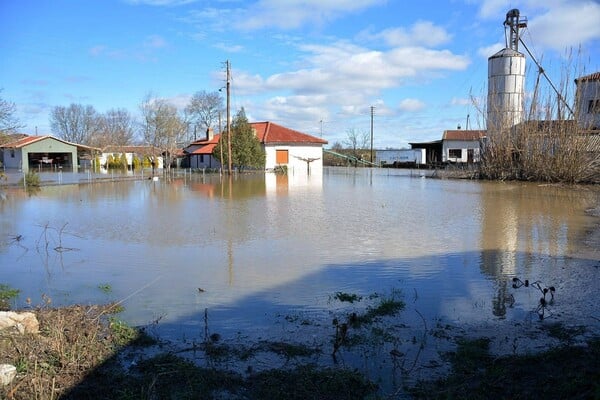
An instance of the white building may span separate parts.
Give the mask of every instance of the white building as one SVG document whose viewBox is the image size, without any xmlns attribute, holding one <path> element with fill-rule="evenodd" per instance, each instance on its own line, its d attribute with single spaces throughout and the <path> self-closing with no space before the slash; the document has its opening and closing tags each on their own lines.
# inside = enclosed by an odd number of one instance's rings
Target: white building
<svg viewBox="0 0 600 400">
<path fill-rule="evenodd" d="M 581 77 L 575 80 L 577 86 L 576 99 L 576 113 L 578 125 L 582 128 L 588 130 L 600 130 L 600 72 Z"/>
<path fill-rule="evenodd" d="M 306 173 L 322 173 L 323 163 L 323 145 L 328 144 L 326 140 L 299 132 L 271 122 L 256 122 L 250 124 L 266 155 L 265 166 L 265 171 L 271 171 L 278 167 L 286 167 L 289 174 L 297 172 Z M 218 143 L 220 135 L 213 135 L 210 130 L 206 138 L 191 143 L 184 151 L 188 156 L 189 168 L 220 168 L 221 166 L 217 158 L 212 155 L 214 149 Z"/>
<path fill-rule="evenodd" d="M 286 166 L 289 173 L 299 172 L 316 173 L 322 173 L 323 163 L 323 145 L 328 143 L 326 140 L 296 131 L 271 122 L 259 122 L 250 124 L 263 147 L 266 154 L 265 170 L 269 171 L 278 166 Z"/>
<path fill-rule="evenodd" d="M 474 163 L 479 162 L 481 158 L 482 142 L 486 136 L 486 130 L 464 130 L 459 129 L 455 130 L 448 130 L 444 131 L 442 141 L 442 163 Z"/>
</svg>

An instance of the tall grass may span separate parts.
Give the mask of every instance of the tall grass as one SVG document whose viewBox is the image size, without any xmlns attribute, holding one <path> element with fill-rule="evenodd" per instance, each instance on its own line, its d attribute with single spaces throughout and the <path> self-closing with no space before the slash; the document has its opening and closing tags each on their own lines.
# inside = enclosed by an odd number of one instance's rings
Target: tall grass
<svg viewBox="0 0 600 400">
<path fill-rule="evenodd" d="M 600 183 L 600 131 L 589 126 L 578 124 L 581 108 L 576 106 L 579 100 L 574 93 L 574 79 L 569 72 L 575 70 L 568 65 L 561 84 L 557 86 L 558 93 L 549 86 L 541 96 L 538 90 L 534 91 L 524 109 L 522 122 L 513 126 L 509 123 L 495 124 L 488 124 L 487 140 L 483 146 L 479 174 L 482 179 L 505 180 L 517 180 L 574 183 Z M 568 107 L 561 99 L 572 102 L 576 105 Z M 572 115 L 569 108 L 573 110 Z"/>
</svg>

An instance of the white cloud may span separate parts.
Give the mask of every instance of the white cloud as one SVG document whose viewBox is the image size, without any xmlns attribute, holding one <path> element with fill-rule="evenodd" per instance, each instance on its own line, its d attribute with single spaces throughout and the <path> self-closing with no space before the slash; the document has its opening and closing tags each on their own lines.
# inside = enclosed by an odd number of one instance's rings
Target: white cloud
<svg viewBox="0 0 600 400">
<path fill-rule="evenodd" d="M 247 9 L 235 25 L 240 28 L 250 30 L 261 29 L 267 27 L 276 27 L 282 29 L 294 29 L 307 24 L 320 24 L 340 18 L 342 15 L 363 10 L 370 7 L 385 3 L 385 0 L 288 0 L 284 1 L 278 0 L 260 0 L 254 5 Z"/>
<path fill-rule="evenodd" d="M 459 98 L 453 97 L 450 102 L 450 105 L 455 106 L 465 106 L 472 105 L 472 100 L 468 98 Z"/>
<path fill-rule="evenodd" d="M 306 68 L 275 74 L 265 78 L 256 75 L 252 76 L 245 74 L 237 75 L 237 82 L 248 94 L 252 89 L 263 90 L 285 90 L 300 95 L 327 93 L 335 93 L 341 96 L 353 92 L 359 91 L 365 96 L 374 95 L 383 90 L 399 86 L 404 78 L 427 77 L 431 74 L 452 70 L 464 70 L 470 62 L 466 57 L 454 54 L 446 50 L 433 50 L 419 47 L 397 48 L 386 52 L 367 49 L 343 42 L 328 45 L 305 45 L 300 48 L 308 54 L 305 60 Z"/>
<path fill-rule="evenodd" d="M 415 99 L 407 98 L 402 100 L 399 105 L 399 109 L 402 111 L 409 112 L 416 112 L 421 110 L 425 108 L 425 103 L 417 99 Z"/>
<path fill-rule="evenodd" d="M 541 15 L 529 20 L 528 28 L 536 45 L 540 45 L 546 48 L 550 48 L 560 52 L 570 47 L 576 47 L 589 41 L 600 39 L 600 3 L 595 1 L 574 1 L 559 5 L 550 9 Z"/>
<path fill-rule="evenodd" d="M 199 0 L 126 0 L 129 4 L 140 5 L 161 6 L 178 6 L 193 3 Z"/>
<path fill-rule="evenodd" d="M 505 48 L 505 44 L 500 43 L 496 43 L 486 47 L 482 47 L 477 50 L 477 53 L 482 57 L 486 59 L 493 55 L 502 49 Z"/>
<path fill-rule="evenodd" d="M 149 48 L 163 48 L 167 46 L 167 43 L 165 39 L 158 35 L 151 35 L 146 38 L 146 39 L 143 44 L 144 47 Z"/>
<path fill-rule="evenodd" d="M 479 9 L 478 14 L 480 18 L 487 19 L 497 19 L 498 15 L 504 17 L 506 13 L 509 9 L 513 8 L 510 2 L 508 2 L 505 0 L 467 0 L 467 3 L 479 5 Z"/>
<path fill-rule="evenodd" d="M 432 47 L 447 43 L 451 40 L 452 36 L 443 28 L 435 25 L 429 21 L 418 21 L 408 29 L 402 27 L 390 28 L 374 34 L 367 31 L 359 34 L 359 38 L 364 38 L 371 41 L 380 40 L 384 41 L 388 46 L 430 46 Z"/>
</svg>

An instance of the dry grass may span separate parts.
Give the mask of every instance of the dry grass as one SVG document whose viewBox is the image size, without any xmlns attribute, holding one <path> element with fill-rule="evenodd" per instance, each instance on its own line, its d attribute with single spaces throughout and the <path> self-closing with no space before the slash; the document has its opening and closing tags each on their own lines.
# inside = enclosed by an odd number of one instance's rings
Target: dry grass
<svg viewBox="0 0 600 400">
<path fill-rule="evenodd" d="M 106 318 L 107 314 L 114 312 L 115 307 L 111 305 L 99 306 L 76 306 L 54 309 L 46 308 L 34 310 L 40 323 L 40 334 L 18 335 L 6 332 L 0 334 L 0 363 L 9 363 L 17 366 L 18 376 L 12 384 L 0 389 L 0 398 L 13 399 L 56 399 L 83 380 L 90 371 L 103 363 L 114 355 L 122 338 L 112 330 Z"/>
<path fill-rule="evenodd" d="M 490 131 L 480 167 L 480 176 L 485 179 L 504 180 L 517 180 L 574 183 L 600 183 L 600 151 L 590 151 L 592 137 L 584 132 L 572 121 L 529 121 L 495 135 Z"/>
</svg>

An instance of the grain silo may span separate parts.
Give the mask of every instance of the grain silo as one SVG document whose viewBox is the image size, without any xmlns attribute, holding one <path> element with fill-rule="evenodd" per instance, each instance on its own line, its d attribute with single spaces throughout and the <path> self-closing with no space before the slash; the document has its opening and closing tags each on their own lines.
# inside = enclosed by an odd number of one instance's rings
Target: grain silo
<svg viewBox="0 0 600 400">
<path fill-rule="evenodd" d="M 519 29 L 527 26 L 526 19 L 520 17 L 519 10 L 513 9 L 507 13 L 505 23 L 504 21 L 506 39 L 506 47 L 490 57 L 488 61 L 488 88 L 487 111 L 487 122 L 488 136 L 507 128 L 511 127 L 523 120 L 524 110 L 525 59 L 525 55 L 518 51 L 520 38 Z"/>
</svg>

